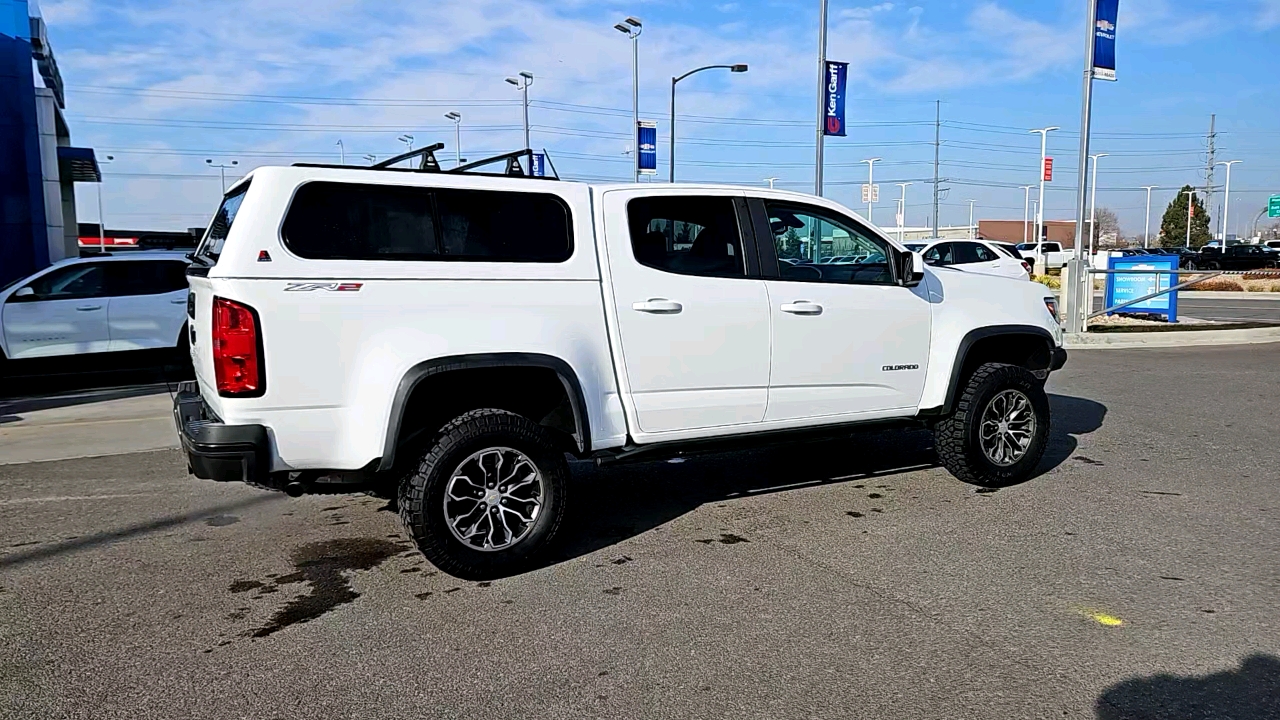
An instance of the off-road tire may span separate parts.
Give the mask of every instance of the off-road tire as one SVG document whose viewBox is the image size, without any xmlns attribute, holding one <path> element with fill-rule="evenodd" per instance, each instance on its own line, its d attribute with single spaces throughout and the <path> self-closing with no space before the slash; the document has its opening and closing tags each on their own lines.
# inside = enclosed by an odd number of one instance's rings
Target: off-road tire
<svg viewBox="0 0 1280 720">
<path fill-rule="evenodd" d="M 988 363 L 978 367 L 967 379 L 953 413 L 934 425 L 935 448 L 942 465 L 958 479 L 967 483 L 984 487 L 1003 487 L 1019 483 L 1029 478 L 1036 468 L 1047 446 L 1050 428 L 1050 409 L 1043 382 L 1027 369 L 1015 365 Z M 1036 422 L 1032 440 L 1025 453 L 1018 461 L 1008 466 L 1000 466 L 989 460 L 980 448 L 979 435 L 982 414 L 995 396 L 1005 389 L 1017 389 L 1030 400 Z"/>
<path fill-rule="evenodd" d="M 569 472 L 564 453 L 551 431 L 520 415 L 499 409 L 479 409 L 465 413 L 444 425 L 413 471 L 401 483 L 398 495 L 398 510 L 404 527 L 426 558 L 442 571 L 463 579 L 478 580 L 509 576 L 529 568 L 546 552 L 563 522 Z M 508 447 L 523 453 L 542 475 L 544 496 L 541 509 L 527 535 L 509 548 L 485 552 L 471 548 L 456 538 L 445 520 L 444 495 L 450 476 L 464 459 L 488 447 Z"/>
</svg>

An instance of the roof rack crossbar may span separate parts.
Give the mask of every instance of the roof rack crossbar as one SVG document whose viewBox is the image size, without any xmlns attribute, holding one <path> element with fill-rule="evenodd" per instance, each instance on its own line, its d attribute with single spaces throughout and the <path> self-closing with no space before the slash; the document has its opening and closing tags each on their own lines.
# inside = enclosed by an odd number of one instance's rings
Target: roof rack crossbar
<svg viewBox="0 0 1280 720">
<path fill-rule="evenodd" d="M 371 167 L 377 169 L 385 169 L 397 163 L 417 157 L 422 158 L 417 169 L 428 172 L 440 172 L 441 168 L 435 156 L 435 152 L 444 148 L 444 143 L 437 143 L 404 153 L 372 165 Z"/>
</svg>

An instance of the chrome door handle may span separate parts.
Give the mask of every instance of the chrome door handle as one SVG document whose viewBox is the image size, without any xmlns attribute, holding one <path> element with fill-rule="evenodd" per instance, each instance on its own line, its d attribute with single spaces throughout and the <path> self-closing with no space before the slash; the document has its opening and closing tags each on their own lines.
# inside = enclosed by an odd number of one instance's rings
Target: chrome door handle
<svg viewBox="0 0 1280 720">
<path fill-rule="evenodd" d="M 780 308 L 782 312 L 798 315 L 814 316 L 822 314 L 823 308 L 821 305 L 807 301 L 798 301 L 793 303 L 783 304 Z"/>
<path fill-rule="evenodd" d="M 99 310 L 103 307 L 100 305 L 83 305 L 76 308 L 77 311 L 90 311 Z"/>
<path fill-rule="evenodd" d="M 632 308 L 636 311 L 654 314 L 679 314 L 682 310 L 682 306 L 680 303 L 663 298 L 651 298 L 646 301 L 633 303 Z"/>
</svg>

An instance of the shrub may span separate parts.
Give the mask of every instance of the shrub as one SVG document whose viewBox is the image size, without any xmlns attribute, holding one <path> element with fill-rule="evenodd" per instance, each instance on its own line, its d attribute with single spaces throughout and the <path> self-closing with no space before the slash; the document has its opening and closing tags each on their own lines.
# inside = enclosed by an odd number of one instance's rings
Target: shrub
<svg viewBox="0 0 1280 720">
<path fill-rule="evenodd" d="M 1244 290 L 1244 286 L 1239 282 L 1233 279 L 1217 277 L 1189 287 L 1188 290 L 1193 291 L 1202 291 L 1219 292 L 1234 291 L 1238 292 Z"/>
<path fill-rule="evenodd" d="M 1061 280 L 1059 276 L 1044 275 L 1034 276 L 1034 281 L 1046 286 L 1050 289 L 1060 289 L 1061 285 Z"/>
</svg>

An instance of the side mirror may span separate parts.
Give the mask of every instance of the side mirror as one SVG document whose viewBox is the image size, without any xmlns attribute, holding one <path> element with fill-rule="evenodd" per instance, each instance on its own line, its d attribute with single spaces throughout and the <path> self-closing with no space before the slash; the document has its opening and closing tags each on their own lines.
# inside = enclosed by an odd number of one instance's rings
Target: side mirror
<svg viewBox="0 0 1280 720">
<path fill-rule="evenodd" d="M 13 293 L 12 298 L 16 299 L 23 298 L 28 298 L 35 299 L 35 292 L 30 286 L 20 288 Z"/>
<path fill-rule="evenodd" d="M 925 263 L 920 253 L 907 251 L 902 253 L 898 256 L 899 262 L 899 284 L 905 287 L 916 287 L 923 281 Z"/>
</svg>

